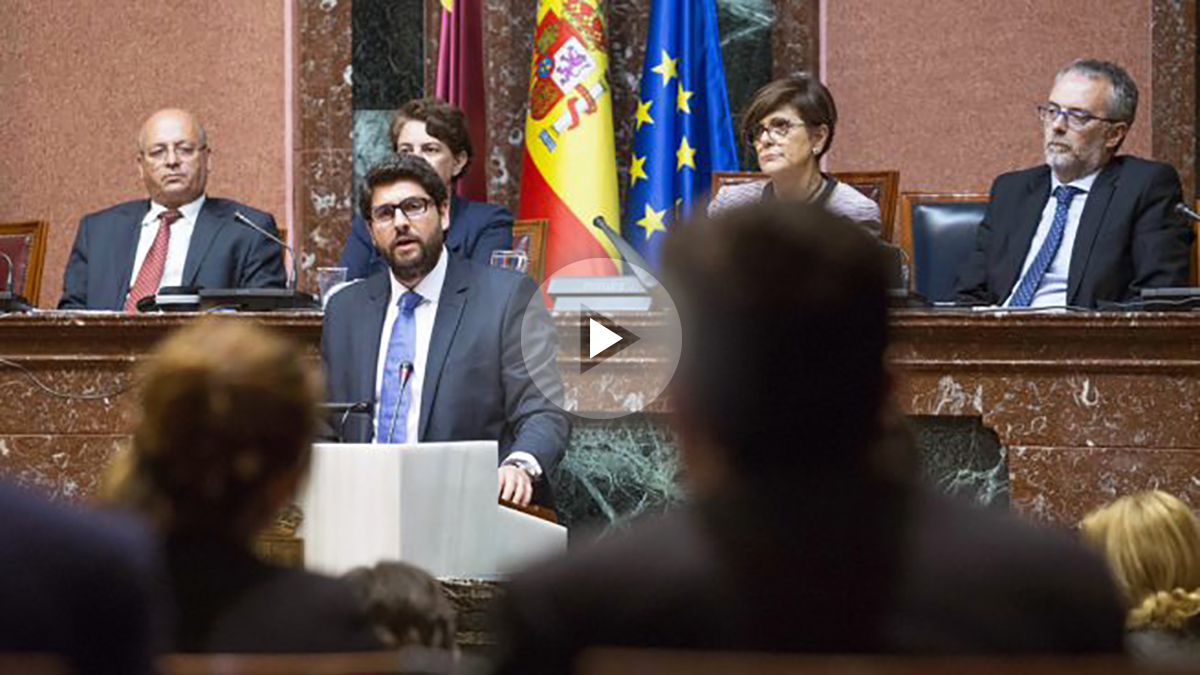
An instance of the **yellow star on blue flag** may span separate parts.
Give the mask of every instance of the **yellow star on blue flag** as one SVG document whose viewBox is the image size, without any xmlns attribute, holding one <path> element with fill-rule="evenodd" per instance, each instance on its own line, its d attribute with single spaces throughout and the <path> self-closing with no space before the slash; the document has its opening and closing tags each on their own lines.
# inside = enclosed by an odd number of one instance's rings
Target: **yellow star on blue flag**
<svg viewBox="0 0 1200 675">
<path fill-rule="evenodd" d="M 704 201 L 714 171 L 737 171 L 738 166 L 719 42 L 715 0 L 652 0 L 650 21 L 640 91 L 635 118 L 635 137 L 622 233 L 652 267 L 657 268 L 662 245 L 673 227 Z"/>
</svg>

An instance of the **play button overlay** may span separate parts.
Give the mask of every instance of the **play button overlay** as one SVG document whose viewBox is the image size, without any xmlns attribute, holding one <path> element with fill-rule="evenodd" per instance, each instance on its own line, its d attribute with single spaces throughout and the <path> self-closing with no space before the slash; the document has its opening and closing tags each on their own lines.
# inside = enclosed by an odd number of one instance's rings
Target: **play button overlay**
<svg viewBox="0 0 1200 675">
<path fill-rule="evenodd" d="M 579 332 L 580 342 L 580 374 L 585 373 L 609 358 L 621 352 L 640 340 L 639 336 L 626 329 L 612 319 L 592 310 L 584 304 L 579 314 L 581 324 Z"/>
<path fill-rule="evenodd" d="M 664 394 L 675 372 L 682 348 L 682 332 L 673 301 L 652 273 L 627 263 L 623 274 L 615 274 L 612 259 L 590 259 L 566 266 L 544 282 L 527 307 L 522 327 L 521 344 L 525 365 L 539 391 L 550 401 L 576 418 L 609 420 L 644 411 L 653 413 L 669 411 L 669 403 Z"/>
</svg>

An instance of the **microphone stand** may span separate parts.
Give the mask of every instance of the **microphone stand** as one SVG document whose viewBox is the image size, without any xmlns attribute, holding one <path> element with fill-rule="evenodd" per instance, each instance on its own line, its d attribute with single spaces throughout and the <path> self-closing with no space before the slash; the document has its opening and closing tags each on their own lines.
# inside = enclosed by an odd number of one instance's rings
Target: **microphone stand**
<svg viewBox="0 0 1200 675">
<path fill-rule="evenodd" d="M 14 291 L 15 277 L 15 266 L 10 256 L 0 250 L 0 256 L 7 264 L 5 291 L 0 293 L 0 314 L 18 312 L 28 312 L 31 308 L 28 300 Z"/>
<path fill-rule="evenodd" d="M 331 414 L 337 413 L 341 413 L 338 428 L 337 442 L 343 442 L 345 426 L 348 420 L 349 415 L 353 413 L 370 412 L 373 405 L 373 401 L 361 401 L 353 403 L 325 403 L 319 404 L 319 407 Z"/>
<path fill-rule="evenodd" d="M 406 361 L 401 363 L 399 371 L 400 379 L 400 385 L 398 389 L 397 401 L 392 412 L 392 416 L 389 424 L 387 436 L 384 442 L 391 443 L 397 421 L 398 414 L 405 390 L 412 373 L 413 366 L 410 362 Z"/>
<path fill-rule="evenodd" d="M 233 214 L 235 220 L 281 246 L 291 257 L 292 274 L 287 290 L 264 288 L 200 289 L 201 310 L 228 308 L 237 310 L 258 311 L 319 309 L 319 303 L 309 294 L 296 291 L 298 280 L 298 264 L 294 249 L 280 238 L 238 211 Z"/>
</svg>

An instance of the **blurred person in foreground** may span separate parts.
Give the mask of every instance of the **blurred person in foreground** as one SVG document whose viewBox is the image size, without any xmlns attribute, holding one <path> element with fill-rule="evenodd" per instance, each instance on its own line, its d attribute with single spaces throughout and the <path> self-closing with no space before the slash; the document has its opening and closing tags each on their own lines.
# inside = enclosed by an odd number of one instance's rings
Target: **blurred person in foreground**
<svg viewBox="0 0 1200 675">
<path fill-rule="evenodd" d="M 352 590 L 360 604 L 364 608 L 382 643 L 389 649 L 401 649 L 407 647 L 419 647 L 456 652 L 455 633 L 455 611 L 437 579 L 416 566 L 398 561 L 382 561 L 371 567 L 357 567 L 344 574 L 341 578 Z"/>
<path fill-rule="evenodd" d="M 396 154 L 420 156 L 432 166 L 450 193 L 447 209 L 449 217 L 443 226 L 445 230 L 445 246 L 451 254 L 488 266 L 493 251 L 513 249 L 513 216 L 506 208 L 492 203 L 471 201 L 455 194 L 458 180 L 466 175 L 474 156 L 466 117 L 462 110 L 440 99 L 430 97 L 409 101 L 397 112 L 390 126 L 390 140 Z M 388 263 L 375 246 L 367 219 L 357 212 L 353 216 L 351 232 L 341 253 L 340 266 L 347 268 L 347 280 L 365 278 L 388 268 Z"/>
<path fill-rule="evenodd" d="M 1113 572 L 1127 608 L 1127 645 L 1132 656 L 1146 662 L 1200 666 L 1200 520 L 1188 506 L 1170 494 L 1156 490 L 1125 496 L 1088 514 L 1079 525 L 1083 540 L 1105 556 Z"/>
<path fill-rule="evenodd" d="M 337 580 L 262 562 L 253 553 L 254 538 L 290 499 L 307 470 L 323 387 L 318 371 L 292 342 L 266 329 L 235 319 L 207 319 L 172 334 L 157 348 L 142 375 L 140 409 L 131 450 L 117 458 L 105 490 L 107 499 L 145 516 L 162 538 L 175 612 L 175 635 L 169 651 L 184 653 L 352 652 L 376 650 L 381 647 L 349 589 Z"/>
<path fill-rule="evenodd" d="M 0 654 L 54 654 L 79 673 L 150 674 L 165 636 L 160 568 L 151 539 L 139 528 L 109 514 L 88 513 L 50 501 L 5 482 L 0 487 L 0 594 Z"/>
<path fill-rule="evenodd" d="M 914 484 L 908 436 L 888 427 L 887 324 L 886 273 L 881 251 L 868 233 L 814 205 L 762 204 L 733 210 L 676 231 L 664 249 L 664 282 L 680 310 L 685 346 L 670 392 L 692 504 L 522 575 L 512 582 L 499 614 L 501 673 L 564 673 L 586 648 L 604 646 L 707 650 L 830 653 L 979 654 L 1116 653 L 1122 648 L 1122 609 L 1104 563 L 1066 535 L 1033 527 L 1005 514 L 971 508 Z"/>
<path fill-rule="evenodd" d="M 880 209 L 876 203 L 855 189 L 821 170 L 820 161 L 831 148 L 838 120 L 838 112 L 832 94 L 824 84 L 810 74 L 802 72 L 770 82 L 755 93 L 744 110 L 741 123 L 743 140 L 755 152 L 760 170 L 769 176 L 768 180 L 723 186 L 714 196 L 707 211 L 712 216 L 736 206 L 778 200 L 814 203 L 857 223 L 876 234 L 880 232 Z"/>
</svg>

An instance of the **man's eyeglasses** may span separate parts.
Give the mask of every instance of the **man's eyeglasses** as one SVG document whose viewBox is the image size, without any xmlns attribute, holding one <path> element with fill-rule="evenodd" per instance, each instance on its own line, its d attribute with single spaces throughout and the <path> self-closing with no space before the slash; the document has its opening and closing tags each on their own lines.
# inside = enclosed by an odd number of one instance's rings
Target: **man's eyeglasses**
<svg viewBox="0 0 1200 675">
<path fill-rule="evenodd" d="M 757 145 L 764 132 L 775 142 L 779 143 L 785 140 L 793 130 L 805 126 L 805 122 L 798 120 L 792 120 L 784 118 L 775 118 L 766 123 L 760 123 L 751 128 L 746 134 L 744 141 L 748 146 L 753 147 Z"/>
<path fill-rule="evenodd" d="M 426 197 L 414 196 L 405 199 L 398 203 L 381 204 L 372 208 L 370 215 L 373 222 L 380 225 L 389 225 L 393 223 L 395 218 L 395 213 L 398 209 L 408 221 L 424 216 L 434 204 L 433 200 Z"/>
<path fill-rule="evenodd" d="M 1117 123 L 1121 121 L 1100 117 L 1078 109 L 1065 109 L 1053 104 L 1037 105 L 1037 113 L 1040 120 L 1045 124 L 1053 124 L 1060 115 L 1064 116 L 1068 127 L 1075 131 L 1083 130 L 1093 121 L 1099 121 L 1111 123 Z"/>
<path fill-rule="evenodd" d="M 155 146 L 142 154 L 152 163 L 159 165 L 166 163 L 169 158 L 170 151 L 173 150 L 178 161 L 183 162 L 188 162 L 194 159 L 202 152 L 207 149 L 206 145 L 197 146 L 189 144 L 180 144 L 173 146 Z"/>
</svg>

